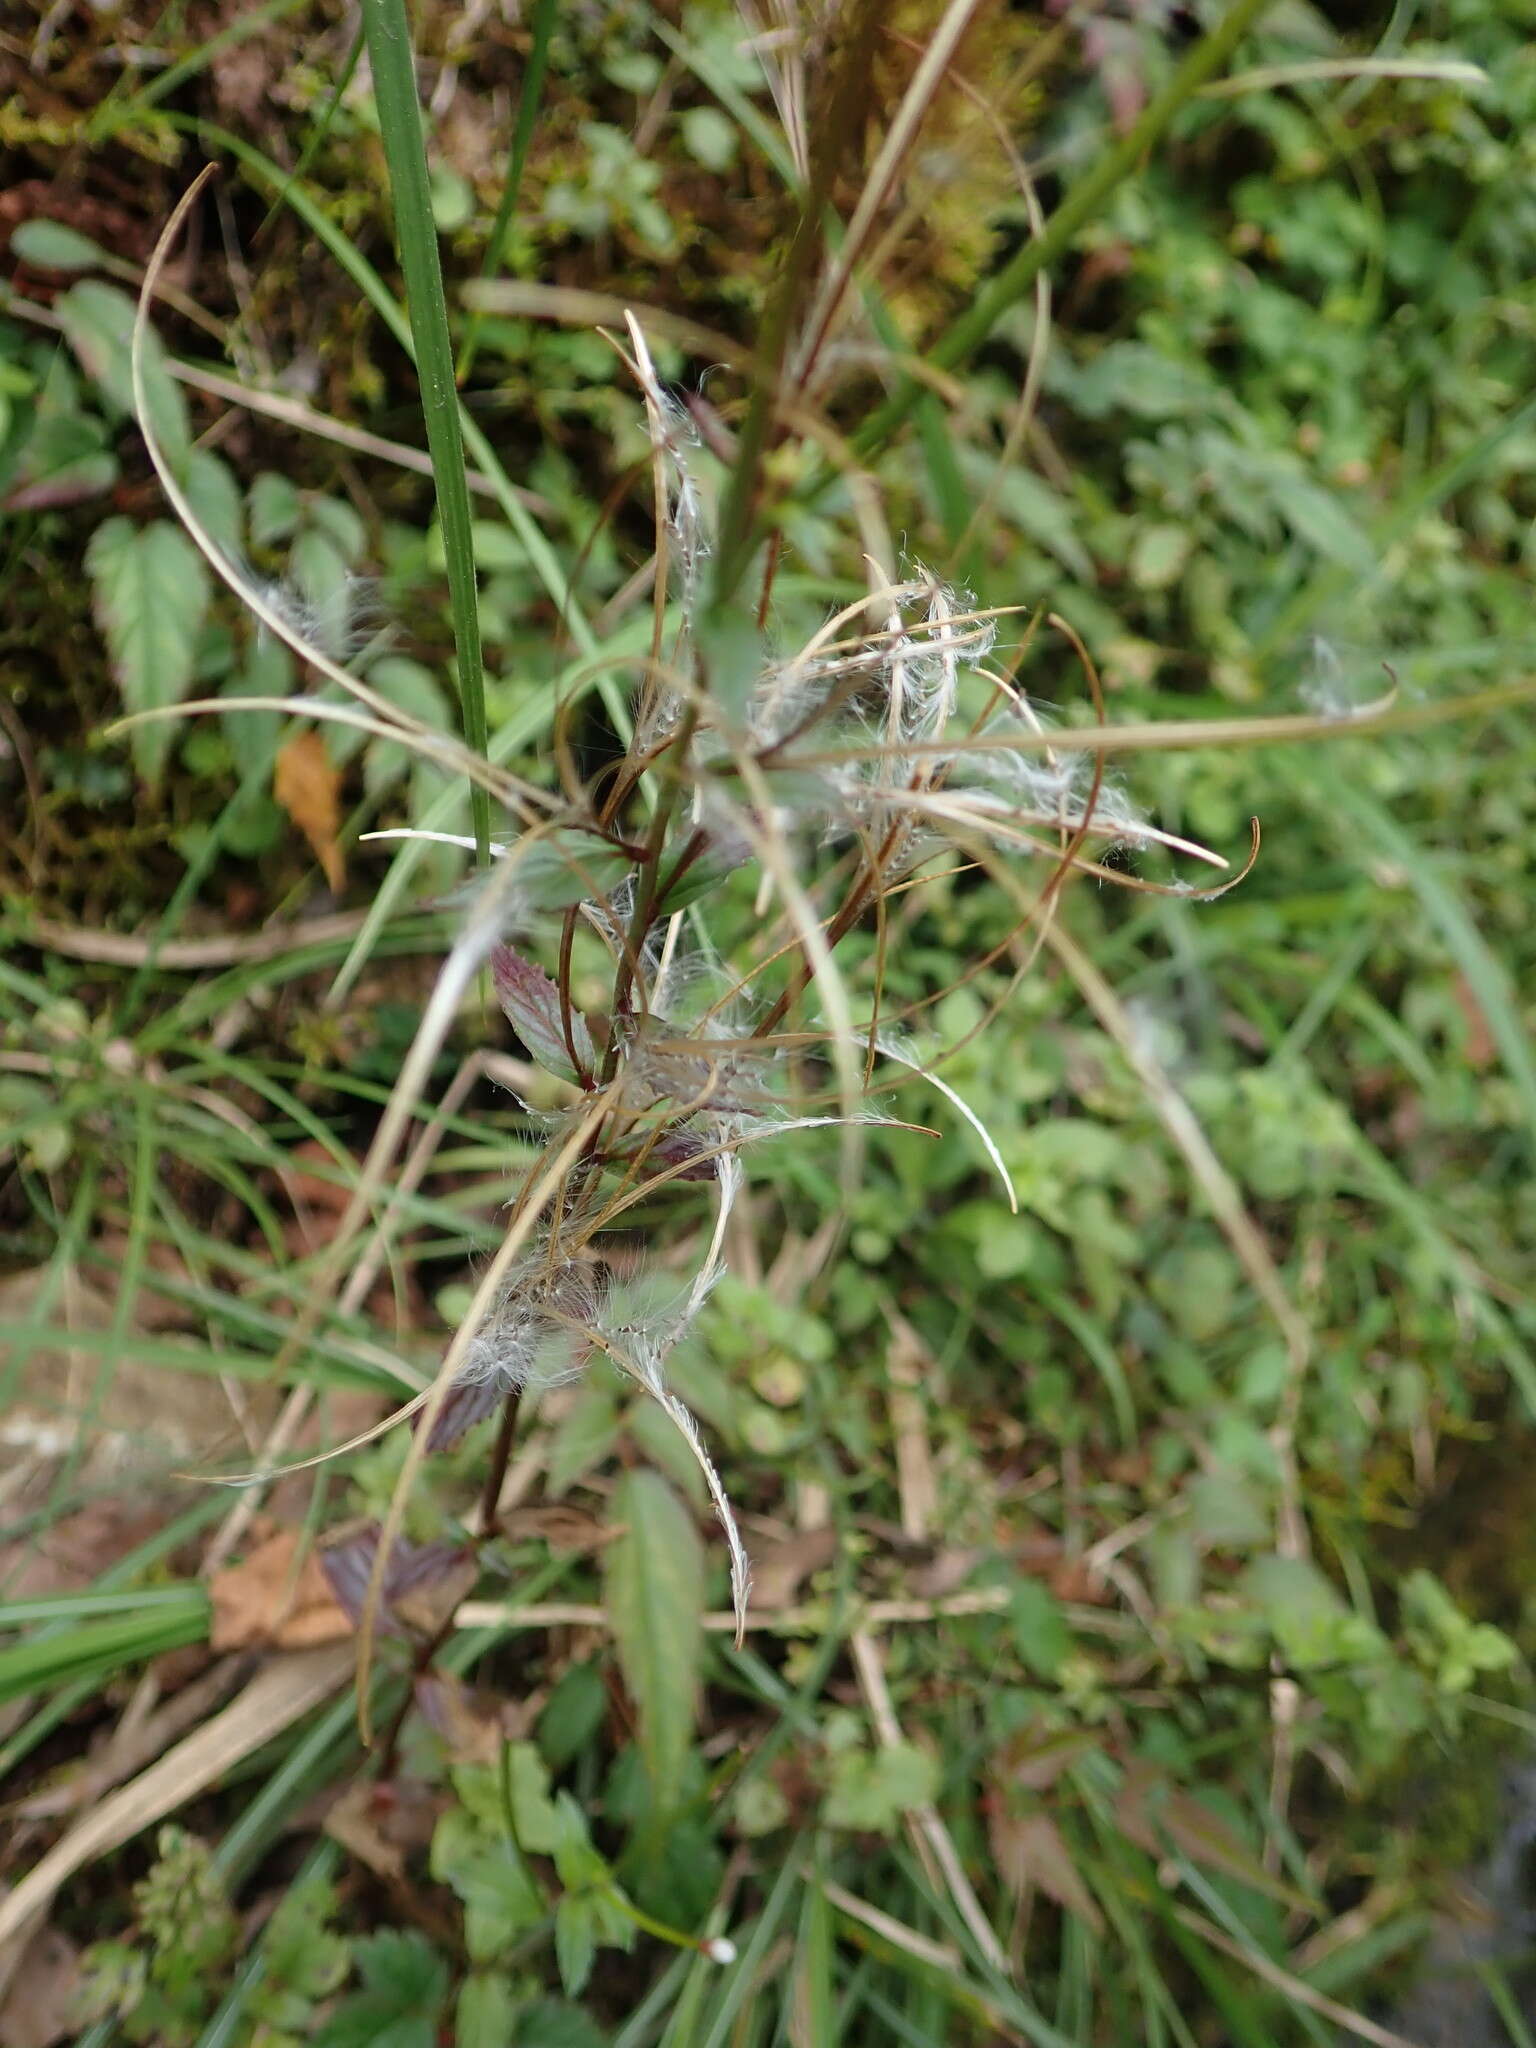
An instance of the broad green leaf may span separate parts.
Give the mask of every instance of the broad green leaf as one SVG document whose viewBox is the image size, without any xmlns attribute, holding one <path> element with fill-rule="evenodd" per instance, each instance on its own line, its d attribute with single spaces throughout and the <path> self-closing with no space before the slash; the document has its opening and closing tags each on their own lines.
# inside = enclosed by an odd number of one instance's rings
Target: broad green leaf
<svg viewBox="0 0 1536 2048">
<path fill-rule="evenodd" d="M 1207 1542 L 1229 1548 L 1247 1548 L 1267 1541 L 1273 1522 L 1272 1504 L 1250 1478 L 1225 1463 L 1195 1477 L 1185 1491 L 1195 1532 Z"/>
<path fill-rule="evenodd" d="M 552 1855 L 569 1839 L 572 1831 L 569 1815 L 550 1798 L 548 1773 L 536 1745 L 525 1740 L 508 1745 L 508 1774 L 519 1843 L 533 1853 Z M 577 1811 L 577 1832 L 585 1837 L 585 1825 Z"/>
<path fill-rule="evenodd" d="M 556 1681 L 537 1723 L 538 1747 L 554 1769 L 562 1769 L 594 1739 L 607 1713 L 607 1693 L 597 1661 L 573 1665 Z"/>
<path fill-rule="evenodd" d="M 631 863 L 625 856 L 577 827 L 561 827 L 531 845 L 518 859 L 519 884 L 532 908 L 544 910 L 560 910 L 592 896 L 611 892 L 630 870 Z"/>
<path fill-rule="evenodd" d="M 197 517 L 226 556 L 238 561 L 243 552 L 244 513 L 240 488 L 228 464 L 218 455 L 207 449 L 193 449 L 188 457 L 183 481 L 187 496 Z"/>
<path fill-rule="evenodd" d="M 717 173 L 724 171 L 735 161 L 739 145 L 738 132 L 725 114 L 715 107 L 701 106 L 686 110 L 680 118 L 679 125 L 684 146 L 690 155 L 707 169 Z"/>
<path fill-rule="evenodd" d="M 1209 376 L 1138 341 L 1119 341 L 1106 346 L 1089 366 L 1069 376 L 1069 395 L 1075 409 L 1090 419 L 1121 410 L 1152 420 L 1208 413 L 1213 395 Z"/>
<path fill-rule="evenodd" d="M 439 732 L 454 732 L 453 709 L 439 682 L 425 665 L 406 656 L 388 655 L 369 666 L 366 681 L 395 707 Z M 415 758 L 405 745 L 393 741 L 373 740 L 365 751 L 363 769 L 365 786 L 371 795 L 408 773 Z"/>
<path fill-rule="evenodd" d="M 611 2036 L 599 2029 L 582 2009 L 563 2000 L 545 1999 L 526 2009 L 519 2015 L 517 2032 L 509 2038 L 516 2048 L 610 2048 Z"/>
<path fill-rule="evenodd" d="M 1014 1587 L 1010 1596 L 1009 1615 L 1016 1645 L 1027 1667 L 1040 1677 L 1049 1678 L 1055 1675 L 1071 1648 L 1071 1636 L 1059 1602 L 1049 1588 L 1035 1579 L 1021 1579 Z"/>
<path fill-rule="evenodd" d="M 62 222 L 40 218 L 20 222 L 13 230 L 10 240 L 10 253 L 33 268 L 58 272 L 78 272 L 97 268 L 107 260 L 106 253 L 90 238 Z"/>
<path fill-rule="evenodd" d="M 1368 1619 L 1351 1611 L 1337 1590 L 1315 1564 L 1306 1559 L 1269 1555 L 1252 1559 L 1236 1583 L 1237 1595 L 1257 1609 L 1285 1656 L 1298 1669 L 1382 1657 L 1388 1648 L 1380 1630 Z"/>
<path fill-rule="evenodd" d="M 517 1998 L 509 1978 L 498 1972 L 475 1971 L 465 1978 L 457 2003 L 455 2027 L 455 2048 L 503 2048 L 522 2037 L 514 2031 L 517 2014 Z"/>
<path fill-rule="evenodd" d="M 579 1478 L 605 1460 L 616 1442 L 620 1431 L 620 1402 L 612 1380 L 589 1379 L 580 1387 L 572 1403 L 553 1431 L 550 1443 L 545 1491 L 552 1499 L 559 1499 Z"/>
<path fill-rule="evenodd" d="M 1236 1271 L 1231 1255 L 1220 1244 L 1195 1241 L 1177 1244 L 1160 1258 L 1149 1279 L 1149 1290 L 1156 1302 L 1167 1312 L 1183 1335 L 1199 1344 L 1211 1340 L 1229 1327 L 1234 1311 Z"/>
<path fill-rule="evenodd" d="M 644 1457 L 673 1483 L 698 1514 L 708 1513 L 708 1491 L 696 1459 L 671 1418 L 653 1401 L 643 1398 L 632 1406 L 626 1422 L 627 1434 Z"/>
<path fill-rule="evenodd" d="M 122 290 L 90 278 L 77 283 L 58 298 L 55 309 L 64 333 L 80 364 L 116 413 L 131 414 L 134 410 L 131 355 L 135 302 Z M 174 470 L 183 472 L 190 447 L 190 432 L 184 396 L 167 369 L 163 349 L 152 327 L 146 336 L 144 370 L 150 425 Z"/>
<path fill-rule="evenodd" d="M 311 2030 L 314 2005 L 336 1991 L 350 1969 L 351 1944 L 333 1928 L 336 1898 L 331 1884 L 313 1878 L 286 1893 L 269 1922 L 261 1943 L 265 1969 L 251 1996 L 251 2015 L 271 2030 L 304 2036 Z"/>
<path fill-rule="evenodd" d="M 66 355 L 55 355 L 39 392 L 32 424 L 5 480 L 4 507 L 8 510 L 38 510 L 75 503 L 109 489 L 119 473 L 117 459 L 109 449 L 107 424 L 95 413 L 84 409 L 79 380 Z"/>
<path fill-rule="evenodd" d="M 1349 514 L 1338 498 L 1302 475 L 1278 469 L 1271 480 L 1271 490 L 1277 509 L 1291 530 L 1327 560 L 1360 575 L 1369 575 L 1375 567 L 1375 552 L 1363 528 Z"/>
<path fill-rule="evenodd" d="M 119 515 L 103 523 L 92 537 L 86 556 L 97 622 L 106 640 L 113 670 L 128 711 L 135 712 L 176 704 L 186 695 L 193 679 L 194 650 L 209 599 L 208 575 L 201 559 L 182 529 L 162 520 L 141 529 Z M 160 722 L 135 728 L 129 736 L 136 767 L 145 783 L 158 786 L 173 736 L 170 723 Z"/>
<path fill-rule="evenodd" d="M 247 494 L 251 539 L 254 545 L 267 546 L 291 536 L 299 523 L 304 508 L 298 490 L 287 478 L 272 472 L 261 472 L 253 480 Z"/>
<path fill-rule="evenodd" d="M 905 1813 L 932 1802 L 939 1788 L 939 1771 L 933 1758 L 913 1744 L 901 1742 L 870 1753 L 860 1749 L 843 1750 L 833 1761 L 830 1788 L 823 1807 L 823 1819 L 830 1827 L 891 1834 Z"/>
<path fill-rule="evenodd" d="M 325 496 L 317 496 L 310 499 L 305 508 L 305 516 L 309 525 L 323 533 L 332 544 L 349 568 L 355 567 L 363 554 L 367 543 L 367 528 L 360 514 L 346 500 Z"/>
<path fill-rule="evenodd" d="M 994 483 L 999 510 L 1017 529 L 1057 559 L 1072 575 L 1090 585 L 1096 576 L 1091 556 L 1073 528 L 1078 508 L 1031 472 L 1017 467 L 1007 470 Z M 992 465 L 966 464 L 967 474 L 976 490 L 984 489 L 993 477 Z"/>
<path fill-rule="evenodd" d="M 262 631 L 254 637 L 242 666 L 227 677 L 219 693 L 235 706 L 245 697 L 285 697 L 293 691 L 293 660 L 286 646 Z M 269 709 L 232 710 L 220 714 L 219 723 L 235 761 L 246 764 L 275 755 L 283 723 L 283 714 Z"/>
<path fill-rule="evenodd" d="M 345 656 L 350 627 L 353 580 L 347 560 L 332 538 L 316 527 L 306 527 L 293 542 L 288 569 L 307 609 L 302 631 L 336 660 Z"/>
<path fill-rule="evenodd" d="M 1171 522 L 1157 522 L 1141 528 L 1131 549 L 1129 568 L 1132 581 L 1144 590 L 1163 590 L 1176 582 L 1188 557 L 1193 537 L 1188 528 Z"/>
<path fill-rule="evenodd" d="M 442 1958 L 419 1936 L 384 1930 L 356 1943 L 356 1959 L 366 1989 L 345 1999 L 313 2039 L 312 2048 L 436 2048 L 439 2024 L 448 1989 L 448 1973 Z"/>
<path fill-rule="evenodd" d="M 694 1521 L 667 1483 L 655 1472 L 640 1469 L 626 1474 L 615 1491 L 612 1514 L 623 1533 L 605 1550 L 605 1595 L 624 1678 L 638 1710 L 640 1746 L 659 1809 L 674 1803 L 695 1724 L 703 1643 L 704 1553 Z"/>
<path fill-rule="evenodd" d="M 517 1935 L 543 1920 L 546 1903 L 525 1861 L 506 1834 L 491 1835 L 475 1818 L 461 1809 L 444 1814 L 433 1834 L 430 1865 L 433 1877 L 450 1885 L 464 1905 L 465 1944 L 473 1961 L 490 1964 L 502 1958 Z"/>
<path fill-rule="evenodd" d="M 588 1981 L 596 1949 L 595 1907 L 593 1900 L 579 1895 L 566 1895 L 557 1905 L 555 1920 L 555 1941 L 557 1961 L 563 1986 L 572 1995 L 579 1994 Z"/>
<path fill-rule="evenodd" d="M 731 725 L 739 724 L 744 718 L 749 700 L 769 665 L 765 636 L 749 613 L 737 605 L 709 613 L 701 623 L 698 635 L 698 653 L 709 698 Z"/>
</svg>

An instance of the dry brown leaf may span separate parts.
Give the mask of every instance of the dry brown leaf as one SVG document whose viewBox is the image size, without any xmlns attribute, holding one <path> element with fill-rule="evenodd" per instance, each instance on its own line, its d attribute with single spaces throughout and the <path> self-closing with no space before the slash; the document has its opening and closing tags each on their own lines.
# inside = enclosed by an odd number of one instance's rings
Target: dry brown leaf
<svg viewBox="0 0 1536 2048">
<path fill-rule="evenodd" d="M 499 1527 L 509 1539 L 537 1538 L 545 1541 L 551 1550 L 559 1552 L 593 1552 L 614 1541 L 621 1532 L 578 1509 L 559 1502 L 546 1505 L 517 1508 L 501 1515 Z"/>
<path fill-rule="evenodd" d="M 812 1528 L 753 1550 L 753 1607 L 770 1612 L 791 1605 L 806 1577 L 832 1563 L 837 1551 L 837 1532 L 830 1526 Z"/>
<path fill-rule="evenodd" d="M 295 736 L 280 748 L 274 767 L 273 798 L 305 836 L 322 869 L 333 894 L 340 894 L 345 882 L 345 868 L 338 840 L 340 821 L 340 773 L 331 762 L 322 734 L 312 729 Z"/>
<path fill-rule="evenodd" d="M 917 1566 L 906 1577 L 905 1586 L 912 1597 L 931 1600 L 942 1599 L 964 1586 L 978 1565 L 994 1554 L 979 1547 L 952 1548 L 946 1547 L 938 1550 L 925 1562 Z"/>
<path fill-rule="evenodd" d="M 391 1596 L 390 1609 L 407 1627 L 427 1637 L 434 1637 L 447 1623 L 478 1582 L 481 1567 L 474 1551 L 467 1550 L 449 1559 L 440 1567 Z"/>
<path fill-rule="evenodd" d="M 1090 1731 L 1079 1729 L 1057 1729 L 1038 1722 L 1028 1724 L 1012 1737 L 1000 1753 L 998 1763 L 1004 1780 L 1029 1791 L 1044 1791 L 1054 1785 L 1071 1764 L 1102 1747 L 1100 1739 Z"/>
<path fill-rule="evenodd" d="M 208 1584 L 213 1611 L 212 1646 L 217 1652 L 261 1645 L 294 1650 L 347 1639 L 353 1632 L 350 1621 L 333 1596 L 312 1544 L 300 1551 L 304 1532 L 285 1528 L 269 1538 L 240 1563 L 216 1573 Z"/>
<path fill-rule="evenodd" d="M 1017 1816 L 995 1807 L 988 1815 L 989 1838 L 999 1875 L 1014 1896 L 1023 1896 L 1030 1888 L 1037 1888 L 1098 1933 L 1103 1930 L 1102 1916 L 1053 1817 L 1039 1810 Z"/>
<path fill-rule="evenodd" d="M 1164 1774 L 1136 1757 L 1125 1762 L 1123 1782 L 1116 1801 L 1116 1821 L 1123 1835 L 1159 1860 L 1175 1849 L 1200 1867 L 1217 1870 L 1288 1905 L 1306 1911 L 1308 1903 L 1296 1891 L 1271 1875 L 1253 1850 L 1202 1800 L 1177 1788 Z"/>
<path fill-rule="evenodd" d="M 64 1933 L 47 1925 L 36 1932 L 26 1946 L 14 1970 L 0 2006 L 0 2048 L 49 2048 L 78 2030 L 76 1999 L 80 1980 L 80 1949 Z"/>
<path fill-rule="evenodd" d="M 388 1825 L 393 1813 L 393 1803 L 386 1795 L 388 1789 L 375 1782 L 358 1779 L 348 1786 L 327 1810 L 324 1831 L 367 1868 L 389 1884 L 402 1885 L 405 1880 L 405 1845 L 391 1838 Z"/>
<path fill-rule="evenodd" d="M 498 1762 L 507 1743 L 526 1739 L 538 1712 L 538 1695 L 519 1700 L 499 1699 L 481 1689 L 469 1687 L 451 1674 L 426 1673 L 415 1681 L 415 1699 L 424 1721 L 439 1735 L 452 1763 L 488 1764 Z"/>
</svg>

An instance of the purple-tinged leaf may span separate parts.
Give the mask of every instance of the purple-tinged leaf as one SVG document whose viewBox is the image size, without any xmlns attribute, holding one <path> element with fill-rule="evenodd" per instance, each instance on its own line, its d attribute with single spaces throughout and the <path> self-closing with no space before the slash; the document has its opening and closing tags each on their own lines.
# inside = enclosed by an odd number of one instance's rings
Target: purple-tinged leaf
<svg viewBox="0 0 1536 2048">
<path fill-rule="evenodd" d="M 440 1542 L 426 1545 L 396 1541 L 384 1577 L 377 1627 L 379 1635 L 430 1636 L 470 1589 L 479 1571 L 472 1552 L 463 1546 Z M 360 1625 L 379 1545 L 380 1525 L 370 1521 L 341 1540 L 326 1544 L 320 1551 L 320 1564 L 336 1601 L 356 1628 Z"/>
<path fill-rule="evenodd" d="M 719 1152 L 719 1141 L 685 1125 L 677 1125 L 666 1130 L 651 1143 L 649 1132 L 610 1155 L 615 1158 L 626 1158 L 644 1149 L 647 1167 L 660 1171 L 682 1169 L 674 1172 L 674 1178 L 691 1181 L 709 1181 L 716 1177 Z"/>
<path fill-rule="evenodd" d="M 511 1024 L 535 1061 L 547 1071 L 567 1079 L 579 1079 L 578 1068 L 590 1075 L 596 1057 L 589 1030 L 579 1013 L 572 1011 L 568 1046 L 558 988 L 542 970 L 503 944 L 492 952 L 491 965 L 498 998 Z M 571 1055 L 573 1047 L 578 1065 L 573 1065 Z"/>
<path fill-rule="evenodd" d="M 501 1404 L 508 1389 L 494 1380 L 459 1381 L 448 1392 L 433 1422 L 427 1441 L 427 1453 L 437 1453 L 454 1447 L 470 1429 L 487 1419 Z"/>
</svg>

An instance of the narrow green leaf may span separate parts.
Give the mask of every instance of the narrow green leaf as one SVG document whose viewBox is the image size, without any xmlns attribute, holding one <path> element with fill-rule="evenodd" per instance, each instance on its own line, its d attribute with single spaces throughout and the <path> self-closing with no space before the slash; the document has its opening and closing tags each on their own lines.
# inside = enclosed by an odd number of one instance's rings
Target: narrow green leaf
<svg viewBox="0 0 1536 2048">
<path fill-rule="evenodd" d="M 372 71 L 382 140 L 390 175 L 397 233 L 446 558 L 464 733 L 468 746 L 484 757 L 489 747 L 470 508 L 448 320 L 405 0 L 363 0 L 362 17 Z M 479 864 L 489 863 L 490 814 L 488 794 L 476 784 L 471 793 L 471 812 Z"/>
<path fill-rule="evenodd" d="M 672 1489 L 655 1472 L 640 1470 L 625 1474 L 614 1496 L 614 1514 L 624 1533 L 605 1552 L 605 1593 L 623 1674 L 639 1711 L 641 1749 L 659 1808 L 665 1809 L 676 1800 L 695 1721 L 703 1640 L 704 1554 L 694 1522 Z"/>
</svg>

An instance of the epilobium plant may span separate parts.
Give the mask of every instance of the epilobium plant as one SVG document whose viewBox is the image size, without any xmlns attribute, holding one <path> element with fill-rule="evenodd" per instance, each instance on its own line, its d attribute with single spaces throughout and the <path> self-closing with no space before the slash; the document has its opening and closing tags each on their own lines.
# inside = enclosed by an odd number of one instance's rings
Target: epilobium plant
<svg viewBox="0 0 1536 2048">
<path fill-rule="evenodd" d="M 263 623 L 343 694 L 284 699 L 285 712 L 359 726 L 464 772 L 506 815 L 468 907 L 296 1341 L 324 1312 L 324 1292 L 385 1173 L 411 1107 L 469 988 L 484 970 L 528 1055 L 566 1090 L 564 1105 L 536 1117 L 544 1146 L 515 1200 L 508 1229 L 433 1384 L 388 1421 L 417 1420 L 392 1512 L 369 1551 L 367 1595 L 359 1599 L 365 1664 L 374 1629 L 391 1625 L 392 1563 L 405 1497 L 421 1461 L 539 1388 L 606 1366 L 628 1376 L 670 1416 L 698 1463 L 726 1535 L 738 1621 L 746 1617 L 750 1567 L 722 1484 L 690 1413 L 669 1385 L 668 1362 L 724 1271 L 729 1223 L 759 1142 L 828 1124 L 841 1126 L 850 1187 L 864 1125 L 890 1120 L 874 1106 L 895 1081 L 923 1074 L 969 1117 L 1007 1187 L 997 1149 L 907 1033 L 944 990 L 896 1014 L 881 1003 L 889 902 L 939 866 L 971 866 L 1015 899 L 1013 942 L 1046 923 L 1071 872 L 1141 887 L 1158 886 L 1103 863 L 1105 848 L 1161 846 L 1222 866 L 1223 861 L 1150 825 L 1106 779 L 1089 730 L 1052 736 L 997 656 L 998 618 L 917 564 L 897 572 L 889 546 L 864 519 L 868 589 L 797 646 L 774 638 L 772 552 L 752 611 L 705 589 L 715 539 L 703 464 L 687 408 L 661 386 L 638 322 L 630 315 L 624 356 L 649 422 L 657 517 L 655 604 L 649 654 L 636 662 L 627 742 L 588 780 L 577 774 L 564 715 L 556 724 L 553 787 L 518 779 L 405 716 L 315 644 L 200 525 L 140 413 L 166 490 L 211 565 Z M 696 1184 L 710 1208 L 680 1243 L 636 1242 L 630 1224 L 638 1204 L 665 1184 Z M 710 941 L 710 901 L 750 871 L 757 913 L 747 957 L 721 959 Z M 579 936 L 607 956 L 607 998 L 594 1009 L 578 1002 L 573 965 Z M 875 932 L 872 970 L 854 980 L 839 970 L 838 951 L 857 927 Z M 142 382 L 143 336 L 158 258 L 140 307 L 134 371 Z"/>
</svg>

